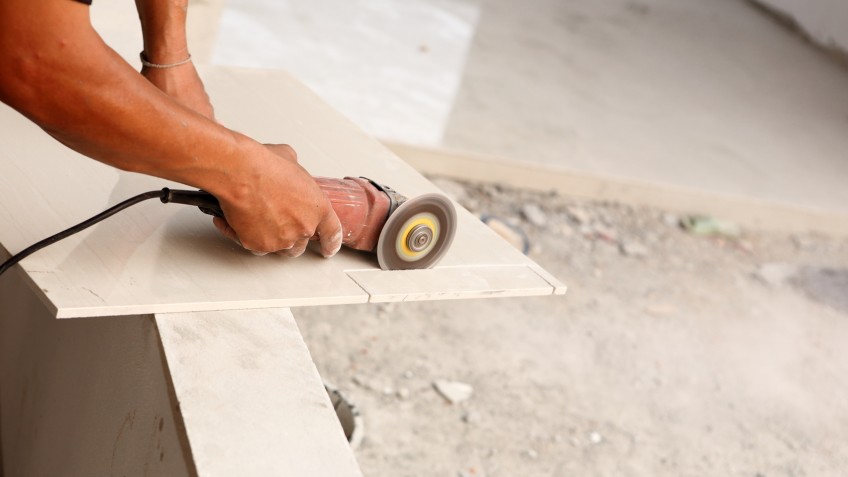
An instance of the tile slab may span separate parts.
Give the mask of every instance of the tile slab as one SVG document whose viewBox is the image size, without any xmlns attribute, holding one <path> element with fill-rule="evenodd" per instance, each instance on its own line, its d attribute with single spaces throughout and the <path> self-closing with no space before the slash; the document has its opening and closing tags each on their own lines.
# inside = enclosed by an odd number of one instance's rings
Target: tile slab
<svg viewBox="0 0 848 477">
<path fill-rule="evenodd" d="M 295 260 L 272 255 L 258 258 L 218 235 L 207 217 L 191 207 L 160 204 L 154 200 L 133 207 L 77 235 L 38 252 L 20 263 L 33 287 L 57 317 L 63 318 L 304 306 L 368 302 L 373 294 L 381 295 L 381 302 L 390 299 L 391 291 L 380 289 L 364 290 L 347 272 L 379 269 L 373 256 L 346 250 L 328 261 L 311 252 Z M 292 143 L 301 161 L 314 176 L 366 176 L 391 186 L 410 197 L 439 189 L 285 73 L 209 67 L 201 70 L 220 122 L 262 141 Z M 142 175 L 121 172 L 70 151 L 6 106 L 0 108 L 0 128 L 15 132 L 0 147 L 0 244 L 10 254 L 83 220 L 137 193 L 178 185 Z M 472 269 L 483 266 L 538 266 L 510 246 L 469 213 L 458 207 L 458 234 L 450 250 L 431 275 L 437 276 L 442 268 L 470 267 L 465 279 L 421 283 L 428 299 L 447 298 L 479 281 Z M 469 297 L 510 290 L 512 295 L 539 294 L 539 285 L 548 286 L 548 294 L 565 291 L 563 285 L 554 279 L 528 287 L 525 279 L 505 277 L 495 287 L 464 294 Z M 410 271 L 378 272 L 415 284 Z"/>
</svg>

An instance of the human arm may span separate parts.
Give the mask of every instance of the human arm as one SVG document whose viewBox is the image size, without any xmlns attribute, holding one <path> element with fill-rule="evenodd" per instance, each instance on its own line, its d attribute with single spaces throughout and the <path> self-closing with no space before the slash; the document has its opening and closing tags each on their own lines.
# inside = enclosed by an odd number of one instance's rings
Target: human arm
<svg viewBox="0 0 848 477">
<path fill-rule="evenodd" d="M 83 154 L 121 169 L 156 176 L 201 188 L 218 197 L 228 223 L 244 247 L 259 252 L 271 252 L 291 248 L 291 255 L 302 251 L 308 238 L 317 232 L 321 239 L 322 252 L 326 257 L 336 252 L 341 244 L 341 228 L 329 202 L 308 173 L 293 160 L 281 159 L 277 152 L 245 136 L 230 130 L 176 101 L 147 81 L 105 44 L 91 26 L 87 6 L 67 0 L 2 0 L 0 7 L 0 99 L 30 118 L 56 139 Z"/>
<path fill-rule="evenodd" d="M 136 0 L 144 40 L 142 56 L 151 63 L 162 65 L 169 65 L 179 63 L 190 57 L 186 36 L 186 23 L 188 0 Z M 168 68 L 142 67 L 141 74 L 161 90 L 186 106 L 210 118 L 214 118 L 213 108 L 193 62 L 188 62 Z"/>
</svg>

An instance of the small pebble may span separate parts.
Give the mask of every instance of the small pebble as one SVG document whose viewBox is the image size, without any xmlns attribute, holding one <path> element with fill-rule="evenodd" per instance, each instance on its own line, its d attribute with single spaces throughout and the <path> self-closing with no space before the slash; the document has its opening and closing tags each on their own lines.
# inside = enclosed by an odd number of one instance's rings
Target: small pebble
<svg viewBox="0 0 848 477">
<path fill-rule="evenodd" d="M 588 223 L 591 221 L 591 216 L 588 211 L 580 207 L 572 206 L 566 208 L 566 212 L 570 219 L 574 221 L 576 224 L 580 225 Z"/>
<path fill-rule="evenodd" d="M 618 238 L 616 231 L 610 227 L 598 224 L 593 229 L 593 236 L 598 239 L 604 240 L 610 242 L 617 242 Z"/>
<path fill-rule="evenodd" d="M 754 276 L 763 283 L 772 287 L 777 287 L 784 284 L 798 272 L 798 266 L 789 263 L 777 262 L 763 263 L 755 272 Z"/>
<path fill-rule="evenodd" d="M 680 219 L 677 215 L 670 213 L 663 213 L 662 216 L 662 220 L 664 224 L 670 227 L 680 227 Z"/>
<path fill-rule="evenodd" d="M 438 380 L 433 383 L 434 388 L 448 401 L 452 404 L 456 404 L 464 401 L 468 399 L 472 396 L 474 390 L 472 386 L 468 384 L 456 381 L 442 380 Z"/>
<path fill-rule="evenodd" d="M 646 257 L 649 253 L 647 248 L 640 243 L 633 241 L 624 241 L 619 247 L 622 254 L 626 256 L 641 258 L 642 257 Z"/>
<path fill-rule="evenodd" d="M 589 434 L 589 439 L 591 443 L 596 445 L 601 443 L 603 439 L 603 438 L 598 432 L 594 431 Z"/>
<path fill-rule="evenodd" d="M 465 411 L 467 412 L 463 413 L 462 418 L 463 422 L 467 423 L 472 424 L 476 423 L 480 421 L 480 414 L 474 411 Z"/>
<path fill-rule="evenodd" d="M 528 254 L 530 246 L 529 240 L 525 233 L 520 228 L 516 227 L 501 219 L 496 217 L 485 217 L 483 220 L 492 230 L 524 254 Z"/>
<path fill-rule="evenodd" d="M 529 222 L 538 227 L 544 227 L 547 223 L 547 217 L 540 207 L 533 203 L 529 203 L 522 206 L 521 213 Z"/>
<path fill-rule="evenodd" d="M 443 177 L 436 177 L 430 180 L 435 185 L 445 193 L 445 194 L 458 202 L 463 202 L 467 199 L 468 195 L 464 186 L 457 182 L 451 179 Z"/>
</svg>

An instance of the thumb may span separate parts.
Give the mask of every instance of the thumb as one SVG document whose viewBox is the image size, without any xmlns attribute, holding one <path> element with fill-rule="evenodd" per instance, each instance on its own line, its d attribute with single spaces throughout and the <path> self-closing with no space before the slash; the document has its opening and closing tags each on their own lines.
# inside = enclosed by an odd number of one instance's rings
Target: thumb
<svg viewBox="0 0 848 477">
<path fill-rule="evenodd" d="M 341 224 L 333 209 L 331 207 L 316 229 L 316 232 L 319 237 L 321 248 L 321 253 L 325 258 L 329 258 L 335 255 L 340 249 L 342 244 L 343 234 Z"/>
</svg>

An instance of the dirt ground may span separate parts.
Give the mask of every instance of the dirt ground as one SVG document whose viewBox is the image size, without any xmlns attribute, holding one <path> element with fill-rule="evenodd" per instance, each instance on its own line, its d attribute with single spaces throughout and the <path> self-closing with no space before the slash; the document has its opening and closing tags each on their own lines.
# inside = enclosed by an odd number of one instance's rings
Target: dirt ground
<svg viewBox="0 0 848 477">
<path fill-rule="evenodd" d="M 365 438 L 356 453 L 365 476 L 742 476 L 749 477 L 846 475 L 848 460 L 848 240 L 814 235 L 742 230 L 741 236 L 698 235 L 679 227 L 680 218 L 662 211 L 475 184 L 462 184 L 442 180 L 437 182 L 470 210 L 511 220 L 529 235 L 532 258 L 570 286 L 567 296 L 296 309 L 295 315 L 321 373 L 357 405 L 364 416 Z M 450 404 L 434 389 L 433 382 L 444 379 L 471 384 L 474 393 L 464 402 Z"/>
</svg>

